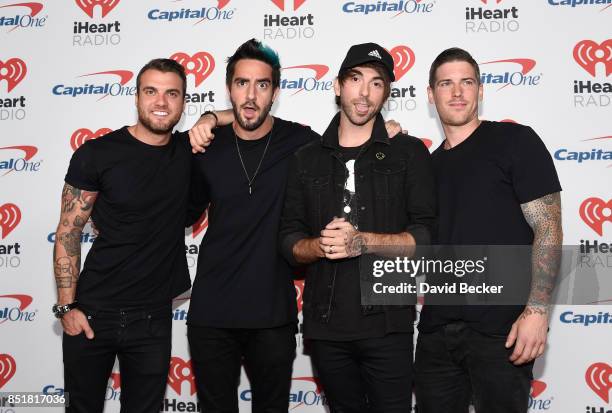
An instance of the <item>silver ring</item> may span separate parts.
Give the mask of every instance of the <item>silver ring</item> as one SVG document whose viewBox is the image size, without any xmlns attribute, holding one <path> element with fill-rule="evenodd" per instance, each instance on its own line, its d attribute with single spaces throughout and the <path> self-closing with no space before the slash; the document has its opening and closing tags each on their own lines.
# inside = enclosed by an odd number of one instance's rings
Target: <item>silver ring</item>
<svg viewBox="0 0 612 413">
<path fill-rule="evenodd" d="M 330 246 L 329 251 L 330 254 L 333 253 L 333 246 Z"/>
</svg>

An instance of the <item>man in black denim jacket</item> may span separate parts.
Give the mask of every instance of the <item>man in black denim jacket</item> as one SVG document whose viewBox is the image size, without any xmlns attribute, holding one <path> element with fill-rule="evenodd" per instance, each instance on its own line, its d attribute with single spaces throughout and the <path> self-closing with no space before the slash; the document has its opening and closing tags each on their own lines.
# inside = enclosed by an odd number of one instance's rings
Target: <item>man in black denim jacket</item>
<svg viewBox="0 0 612 413">
<path fill-rule="evenodd" d="M 386 307 L 361 304 L 359 261 L 360 254 L 382 252 L 381 247 L 396 246 L 406 249 L 429 243 L 431 228 L 435 218 L 434 184 L 428 151 L 422 142 L 412 136 L 400 135 L 390 141 L 380 111 L 390 92 L 390 84 L 394 79 L 393 60 L 386 50 L 372 42 L 351 47 L 342 65 L 334 86 L 340 111 L 333 119 L 320 141 L 308 144 L 295 153 L 290 170 L 280 233 L 281 248 L 286 259 L 295 265 L 308 264 L 304 297 L 304 336 L 307 340 L 315 366 L 332 411 L 368 411 L 401 412 L 410 411 L 411 401 L 414 306 Z"/>
</svg>

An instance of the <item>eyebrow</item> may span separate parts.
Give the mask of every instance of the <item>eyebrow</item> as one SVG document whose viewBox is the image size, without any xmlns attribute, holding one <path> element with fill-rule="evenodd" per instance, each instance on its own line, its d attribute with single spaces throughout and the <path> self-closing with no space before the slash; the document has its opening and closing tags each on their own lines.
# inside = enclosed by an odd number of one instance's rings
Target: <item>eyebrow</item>
<svg viewBox="0 0 612 413">
<path fill-rule="evenodd" d="M 448 78 L 443 78 L 445 79 L 440 79 L 436 81 L 436 84 L 446 81 L 452 81 L 452 79 Z M 467 80 L 471 80 L 476 81 L 476 78 L 472 77 L 466 77 L 459 79 L 462 81 Z"/>
<path fill-rule="evenodd" d="M 260 79 L 255 79 L 256 82 L 266 82 L 270 83 L 273 81 L 269 78 L 262 78 Z M 244 81 L 248 82 L 249 80 L 250 79 L 240 77 L 236 77 L 235 79 L 234 77 L 234 82 Z"/>
<path fill-rule="evenodd" d="M 351 69 L 349 72 L 349 76 L 354 74 L 359 75 L 363 77 L 364 76 L 362 72 L 356 69 Z M 384 81 L 384 78 L 381 76 L 379 75 L 374 77 L 373 76 L 372 80 L 380 80 Z"/>
</svg>

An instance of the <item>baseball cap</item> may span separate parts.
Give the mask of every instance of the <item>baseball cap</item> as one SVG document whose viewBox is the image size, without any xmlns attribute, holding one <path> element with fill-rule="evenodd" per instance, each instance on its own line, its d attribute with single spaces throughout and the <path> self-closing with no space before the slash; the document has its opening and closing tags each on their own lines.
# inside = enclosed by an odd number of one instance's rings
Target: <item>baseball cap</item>
<svg viewBox="0 0 612 413">
<path fill-rule="evenodd" d="M 340 72 L 346 69 L 352 68 L 368 62 L 379 62 L 385 67 L 390 77 L 391 81 L 395 81 L 394 68 L 394 62 L 392 56 L 381 46 L 375 43 L 364 43 L 351 46 L 347 53 L 347 54 L 340 67 Z"/>
</svg>

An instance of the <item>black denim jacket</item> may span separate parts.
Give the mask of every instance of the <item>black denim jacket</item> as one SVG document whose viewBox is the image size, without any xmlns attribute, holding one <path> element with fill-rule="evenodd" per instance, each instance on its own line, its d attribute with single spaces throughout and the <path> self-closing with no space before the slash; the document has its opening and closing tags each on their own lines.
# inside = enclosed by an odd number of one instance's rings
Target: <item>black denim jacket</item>
<svg viewBox="0 0 612 413">
<path fill-rule="evenodd" d="M 355 180 L 356 192 L 359 196 L 358 215 L 358 230 L 363 232 L 390 233 L 410 232 L 418 245 L 430 244 L 430 235 L 436 215 L 436 205 L 434 181 L 429 152 L 423 143 L 417 138 L 401 134 L 390 139 L 386 131 L 383 117 L 379 114 L 376 119 L 371 138 L 355 163 Z M 321 230 L 336 216 L 342 216 L 344 186 L 348 172 L 339 149 L 338 139 L 339 113 L 333 119 L 320 140 L 307 144 L 296 152 L 291 162 L 280 230 L 280 246 L 284 257 L 294 265 L 298 265 L 292 253 L 294 244 L 304 238 L 319 236 Z M 304 317 L 313 317 L 321 322 L 327 322 L 333 309 L 334 283 L 338 264 L 330 260 L 322 259 L 308 265 L 303 303 Z M 369 306 L 362 306 L 363 313 L 385 310 Z"/>
</svg>

